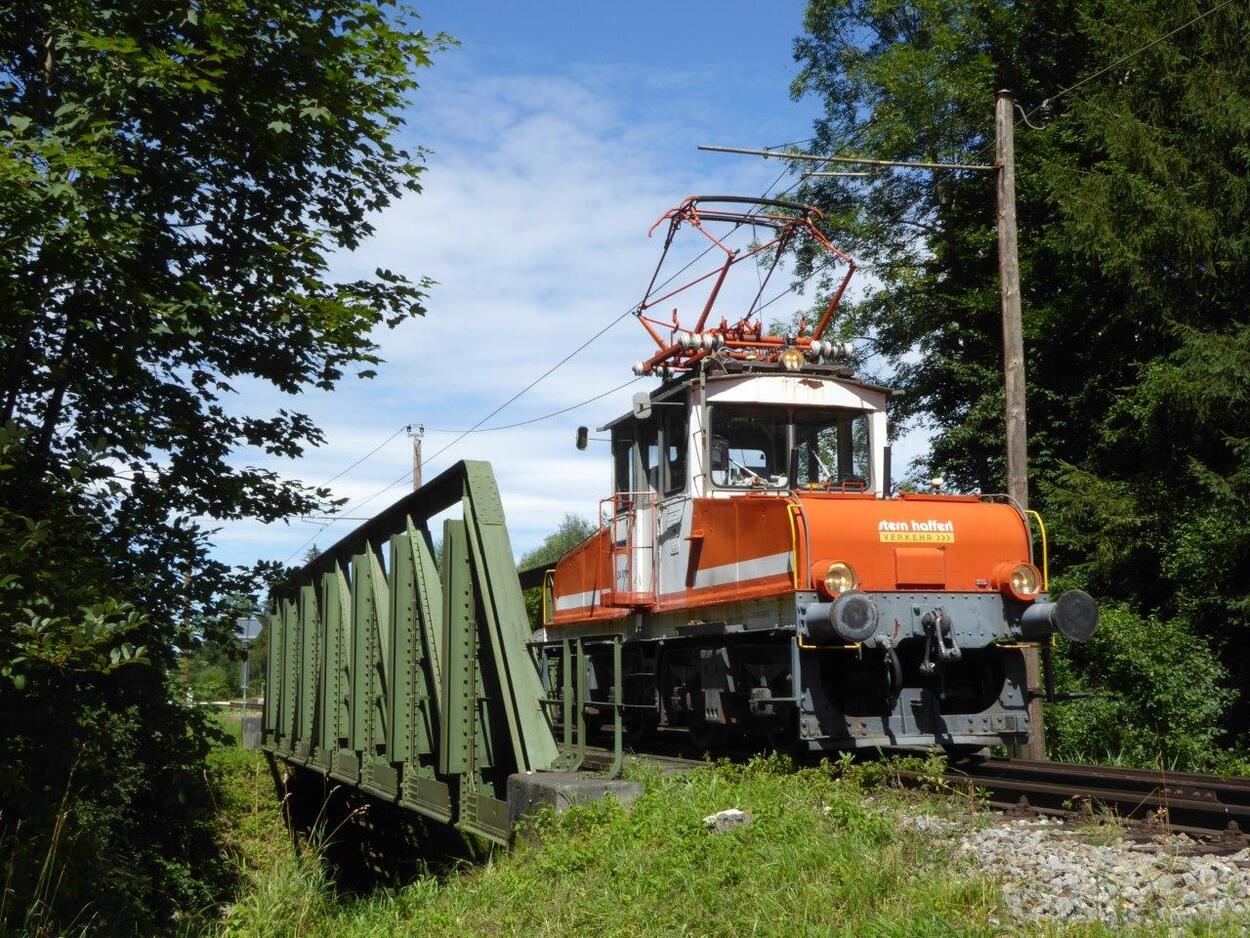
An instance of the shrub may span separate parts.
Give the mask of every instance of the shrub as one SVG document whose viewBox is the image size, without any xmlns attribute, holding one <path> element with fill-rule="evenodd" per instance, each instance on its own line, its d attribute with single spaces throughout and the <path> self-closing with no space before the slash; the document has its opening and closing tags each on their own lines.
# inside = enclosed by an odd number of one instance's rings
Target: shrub
<svg viewBox="0 0 1250 938">
<path fill-rule="evenodd" d="M 115 609 L 93 641 L 83 645 L 81 624 L 68 619 L 43 623 L 38 631 L 44 647 L 29 639 L 22 646 L 22 671 L 0 685 L 0 762 L 21 769 L 0 774 L 0 862 L 5 868 L 4 924 L 35 934 L 51 934 L 72 926 L 151 934 L 184 910 L 201 908 L 217 900 L 229 881 L 214 836 L 213 801 L 203 764 L 213 733 L 203 714 L 178 702 L 165 670 L 147 660 L 111 655 L 122 645 L 106 645 L 143 621 L 133 613 Z M 103 655 L 92 661 L 83 647 Z"/>
<path fill-rule="evenodd" d="M 203 760 L 218 733 L 202 713 L 180 703 L 169 673 L 173 658 L 159 625 L 127 604 L 108 597 L 109 573 L 95 562 L 97 531 L 82 508 L 90 494 L 71 477 L 54 484 L 41 494 L 47 520 L 36 522 L 12 509 L 10 465 L 22 456 L 19 440 L 0 431 L 0 621 L 0 786 L 0 871 L 5 885 L 0 900 L 0 928 L 41 935 L 71 929 L 152 934 L 185 910 L 203 907 L 220 896 L 228 880 L 214 836 L 213 801 Z"/>
<path fill-rule="evenodd" d="M 1101 611 L 1101 627 L 1087 644 L 1069 646 L 1057 661 L 1060 690 L 1093 692 L 1094 697 L 1047 707 L 1048 746 L 1053 757 L 1069 760 L 1110 760 L 1141 766 L 1161 765 L 1181 769 L 1203 769 L 1215 764 L 1222 729 L 1219 721 L 1234 693 L 1227 688 L 1227 673 L 1208 644 L 1179 618 L 1166 620 L 1156 616 L 1140 616 L 1124 604 L 1107 604 Z"/>
</svg>

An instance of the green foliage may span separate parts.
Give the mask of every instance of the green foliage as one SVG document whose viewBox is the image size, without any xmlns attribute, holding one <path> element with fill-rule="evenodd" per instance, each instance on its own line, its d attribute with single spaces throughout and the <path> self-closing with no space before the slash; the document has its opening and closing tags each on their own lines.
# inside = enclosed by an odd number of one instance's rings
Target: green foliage
<svg viewBox="0 0 1250 938">
<path fill-rule="evenodd" d="M 1098 697 L 1047 707 L 1046 722 L 1049 748 L 1056 757 L 1068 761 L 1104 761 L 1145 766 L 1216 768 L 1214 755 L 1221 730 L 1219 721 L 1234 694 L 1226 686 L 1228 675 L 1206 643 L 1194 636 L 1181 620 L 1139 616 L 1122 604 L 1103 604 L 1100 631 L 1088 642 L 1071 648 L 1062 660 L 1059 684 L 1062 690 L 1094 689 Z"/>
<path fill-rule="evenodd" d="M 567 512 L 555 530 L 548 535 L 539 546 L 523 555 L 518 564 L 518 568 L 523 570 L 543 565 L 554 567 L 556 562 L 566 553 L 583 542 L 595 533 L 596 528 L 583 517 Z M 541 589 L 535 588 L 524 591 L 527 610 L 531 623 L 539 623 L 541 616 Z"/>
<path fill-rule="evenodd" d="M 187 681 L 196 700 L 218 700 L 239 698 L 242 691 L 242 643 L 236 637 L 224 640 L 206 639 L 198 642 L 195 648 L 185 652 Z M 260 638 L 248 642 L 249 676 L 248 696 L 254 699 L 260 695 L 265 674 L 264 666 L 267 655 L 267 630 L 262 628 Z"/>
<path fill-rule="evenodd" d="M 583 517 L 567 512 L 556 529 L 547 536 L 539 546 L 523 555 L 518 564 L 519 568 L 525 569 L 544 564 L 554 565 L 563 555 L 593 535 L 597 528 Z"/>
<path fill-rule="evenodd" d="M 128 0 L 107 4 L 56 0 L 0 8 L 0 291 L 0 422 L 28 433 L 12 505 L 37 522 L 45 517 L 44 486 L 76 461 L 88 483 L 108 565 L 121 572 L 126 596 L 167 630 L 222 632 L 229 626 L 218 599 L 257 587 L 206 556 L 208 531 L 198 519 L 279 518 L 323 508 L 327 494 L 229 457 L 242 447 L 293 458 L 324 439 L 305 415 L 286 410 L 249 416 L 227 400 L 252 379 L 289 393 L 332 386 L 350 372 L 367 377 L 378 362 L 373 330 L 421 313 L 424 284 L 383 269 L 366 279 L 336 283 L 327 272 L 331 252 L 358 247 L 374 231 L 370 218 L 403 193 L 419 191 L 422 152 L 399 146 L 403 109 L 415 85 L 414 73 L 445 40 L 421 34 L 411 11 L 392 2 L 232 0 L 202 8 L 177 0 Z"/>
<path fill-rule="evenodd" d="M 1033 497 L 1055 535 L 1052 564 L 1113 605 L 1113 622 L 1139 621 L 1167 631 L 1171 645 L 1201 659 L 1212 647 L 1239 692 L 1231 706 L 1217 713 L 1199 702 L 1178 722 L 1193 727 L 1218 717 L 1225 730 L 1245 727 L 1250 710 L 1250 683 L 1241 664 L 1250 650 L 1250 513 L 1250 331 L 1245 322 L 1250 276 L 1250 186 L 1245 145 L 1250 138 L 1250 63 L 1242 50 L 1247 10 L 1232 4 L 1062 96 L 1055 95 L 1201 13 L 1199 4 L 1140 0 L 1000 3 L 992 0 L 811 0 L 795 54 L 802 66 L 792 91 L 823 101 L 813 152 L 863 152 L 898 159 L 992 162 L 993 102 L 997 88 L 1010 88 L 1031 119 L 1016 125 L 1017 182 Z M 1004 486 L 1001 356 L 993 178 L 984 174 L 893 171 L 876 180 L 811 179 L 802 194 L 827 208 L 835 240 L 869 263 L 875 279 L 841 324 L 848 333 L 873 335 L 902 395 L 892 401 L 895 427 L 922 421 L 934 430 L 932 453 L 914 473 L 940 473 L 962 488 L 1001 491 Z M 1074 660 L 1071 673 L 1092 680 L 1134 712 L 1146 712 L 1152 691 L 1130 681 L 1131 668 L 1095 673 Z M 1064 727 L 1065 746 L 1093 750 L 1123 745 L 1144 754 L 1147 741 L 1121 739 L 1104 720 L 1087 720 L 1085 744 L 1076 744 L 1074 722 Z M 1201 755 L 1172 737 L 1164 746 L 1184 761 Z M 1182 667 L 1181 658 L 1159 659 L 1154 667 Z"/>
<path fill-rule="evenodd" d="M 183 909 L 199 908 L 221 897 L 227 879 L 214 835 L 211 794 L 205 779 L 203 760 L 216 733 L 202 714 L 180 704 L 165 667 L 170 657 L 167 647 L 149 645 L 153 633 L 148 616 L 113 598 L 90 603 L 100 592 L 90 578 L 94 526 L 82 512 L 83 492 L 77 484 L 53 487 L 47 492 L 48 518 L 38 522 L 16 513 L 0 500 L 0 569 L 7 571 L 0 589 L 0 761 L 9 768 L 0 775 L 0 868 L 4 869 L 5 892 L 0 898 L 0 931 L 11 926 L 27 934 L 52 934 L 71 924 L 92 930 L 116 927 L 152 932 Z M 21 444 L 13 432 L 0 431 L 0 492 L 10 486 Z M 67 556 L 71 544 L 83 550 L 86 559 L 76 572 Z"/>
<path fill-rule="evenodd" d="M 67 928 L 149 935 L 222 896 L 230 871 L 217 844 L 205 758 L 216 731 L 204 715 L 179 703 L 185 690 L 171 676 L 176 648 L 228 642 L 240 595 L 252 599 L 276 565 L 233 571 L 207 556 L 213 520 L 246 517 L 274 520 L 321 507 L 328 495 L 248 464 L 241 449 L 294 458 L 323 438 L 306 416 L 292 411 L 247 415 L 229 398 L 253 381 L 289 394 L 333 386 L 348 373 L 367 377 L 377 362 L 374 331 L 421 313 L 425 284 L 388 271 L 340 283 L 327 273 L 331 253 L 358 247 L 373 231 L 370 218 L 403 193 L 419 191 L 422 151 L 400 146 L 402 114 L 419 68 L 444 41 L 421 34 L 411 11 L 386 0 L 232 0 L 206 5 L 173 0 L 41 1 L 0 6 L 0 420 L 0 762 L 0 860 L 6 872 L 0 928 L 47 934 Z M 211 661 L 200 678 L 202 687 L 225 678 Z"/>
</svg>

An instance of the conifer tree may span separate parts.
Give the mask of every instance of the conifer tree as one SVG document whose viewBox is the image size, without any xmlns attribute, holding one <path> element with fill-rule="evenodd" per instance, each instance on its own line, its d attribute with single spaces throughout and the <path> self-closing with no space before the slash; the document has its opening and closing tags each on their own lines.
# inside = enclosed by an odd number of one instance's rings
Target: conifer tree
<svg viewBox="0 0 1250 938">
<path fill-rule="evenodd" d="M 810 152 L 867 154 L 906 160 L 992 162 L 994 92 L 1009 88 L 1017 98 L 1016 154 L 1033 500 L 1056 534 L 1055 567 L 1111 604 L 1108 633 L 1069 661 L 1072 676 L 1109 692 L 1125 714 L 1154 714 L 1154 727 L 1127 741 L 1104 725 L 1103 745 L 1135 748 L 1141 758 L 1186 748 L 1195 734 L 1209 744 L 1220 712 L 1229 731 L 1245 727 L 1250 620 L 1250 336 L 1246 310 L 1250 292 L 1250 62 L 1243 50 L 1250 14 L 1241 3 L 1146 0 L 1023 0 L 812 0 L 794 53 L 802 68 L 791 90 L 824 103 Z M 932 428 L 932 453 L 916 471 L 941 472 L 963 488 L 1002 491 L 1004 484 L 1001 357 L 993 180 L 988 174 L 894 170 L 870 181 L 812 178 L 803 193 L 829 210 L 835 234 L 865 261 L 870 286 L 842 323 L 848 334 L 873 334 L 892 369 L 895 421 Z M 1168 648 L 1151 648 L 1153 687 L 1109 662 L 1152 634 L 1151 621 Z M 1241 695 L 1226 712 L 1218 683 L 1227 677 L 1207 649 L 1215 647 Z M 1181 673 L 1199 693 L 1192 699 L 1165 689 L 1164 671 Z M 1079 712 L 1104 704 L 1070 705 L 1055 721 L 1095 732 Z"/>
</svg>

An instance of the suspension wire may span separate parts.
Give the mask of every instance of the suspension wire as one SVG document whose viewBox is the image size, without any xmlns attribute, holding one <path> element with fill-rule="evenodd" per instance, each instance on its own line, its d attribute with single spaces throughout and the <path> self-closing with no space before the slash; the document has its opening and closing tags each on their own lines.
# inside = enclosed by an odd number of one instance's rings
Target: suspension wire
<svg viewBox="0 0 1250 938">
<path fill-rule="evenodd" d="M 764 147 L 763 149 L 770 150 L 775 150 L 787 147 L 795 146 L 812 142 L 816 139 L 815 136 L 801 139 Z"/>
<path fill-rule="evenodd" d="M 757 308 L 755 312 L 760 313 L 776 302 L 798 289 L 798 284 L 793 282 L 790 286 Z M 909 203 L 904 206 L 882 225 L 885 227 L 899 223 L 912 207 Z M 931 178 L 932 184 L 936 184 L 941 178 L 956 171 L 955 167 L 948 167 L 934 172 Z M 837 258 L 829 258 L 812 270 L 812 275 L 822 272 L 836 262 Z M 979 159 L 994 142 L 990 140 L 979 148 L 969 159 Z M 802 180 L 802 176 L 792 187 L 797 186 Z"/>
<path fill-rule="evenodd" d="M 1223 0 L 1214 7 L 1192 18 L 1179 26 L 1119 58 L 1095 72 L 1064 88 L 1045 99 L 1021 118 L 1025 121 L 1037 111 L 1048 108 L 1052 103 L 1067 94 L 1100 77 L 1113 69 L 1158 45 L 1193 25 L 1230 5 L 1235 0 Z"/>
<path fill-rule="evenodd" d="M 508 426 L 482 428 L 481 424 L 487 421 L 609 330 L 633 310 L 628 309 L 559 362 L 554 365 L 507 401 L 497 407 L 471 427 L 463 430 L 438 431 L 428 427 L 427 432 L 455 432 L 457 436 L 430 456 L 422 460 L 422 465 L 428 465 L 471 433 L 509 429 L 545 420 L 597 401 L 638 381 L 641 377 L 636 377 L 615 388 L 589 399 L 557 411 Z M 407 479 L 411 478 L 411 470 L 406 470 L 404 474 L 364 499 L 344 509 L 344 514 L 356 511 Z M 283 561 L 284 565 L 303 551 L 330 526 L 342 520 L 344 516 L 337 516 L 332 520 L 322 523 L 320 529 Z"/>
<path fill-rule="evenodd" d="M 324 481 L 319 487 L 324 487 L 335 481 L 357 467 L 370 458 L 406 430 L 409 426 L 405 425 L 400 427 L 393 433 L 376 446 L 366 454 L 344 469 L 335 475 Z"/>
<path fill-rule="evenodd" d="M 407 429 L 409 425 L 403 425 L 366 454 L 321 484 L 318 488 L 323 488 L 345 475 L 373 456 Z M 330 525 L 327 521 L 310 539 L 305 542 L 283 561 L 284 567 L 292 559 L 309 547 L 316 538 Z M 346 518 L 340 517 L 336 520 L 349 520 Z M 310 521 L 309 523 L 319 523 Z"/>
<path fill-rule="evenodd" d="M 624 383 L 586 400 L 554 412 L 509 425 L 484 428 L 476 425 L 466 430 L 451 430 L 443 431 L 427 428 L 427 432 L 446 432 L 459 434 L 456 438 L 422 461 L 423 466 L 430 464 L 470 433 L 477 433 L 511 429 L 531 424 L 557 416 L 602 399 L 641 380 L 643 376 L 637 376 Z M 411 478 L 411 470 L 407 470 L 396 479 L 363 500 L 351 506 L 350 511 L 358 511 L 367 504 L 402 482 Z M 314 539 L 334 522 L 330 520 L 314 535 Z"/>
<path fill-rule="evenodd" d="M 564 414 L 600 400 L 641 380 L 643 376 L 638 376 L 617 386 L 595 396 L 552 412 L 510 424 L 478 428 L 472 432 L 481 433 L 514 429 L 549 419 Z M 426 427 L 426 432 L 439 433 L 463 433 L 463 430 L 432 428 Z M 427 462 L 433 460 L 433 455 Z"/>
</svg>

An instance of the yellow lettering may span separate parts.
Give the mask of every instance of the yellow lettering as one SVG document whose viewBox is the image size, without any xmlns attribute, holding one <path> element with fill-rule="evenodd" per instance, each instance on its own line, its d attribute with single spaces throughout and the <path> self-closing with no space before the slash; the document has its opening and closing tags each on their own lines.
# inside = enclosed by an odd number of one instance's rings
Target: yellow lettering
<svg viewBox="0 0 1250 938">
<path fill-rule="evenodd" d="M 891 543 L 955 543 L 955 536 L 954 532 L 928 531 L 909 531 L 901 532 L 879 531 L 880 542 Z"/>
</svg>

